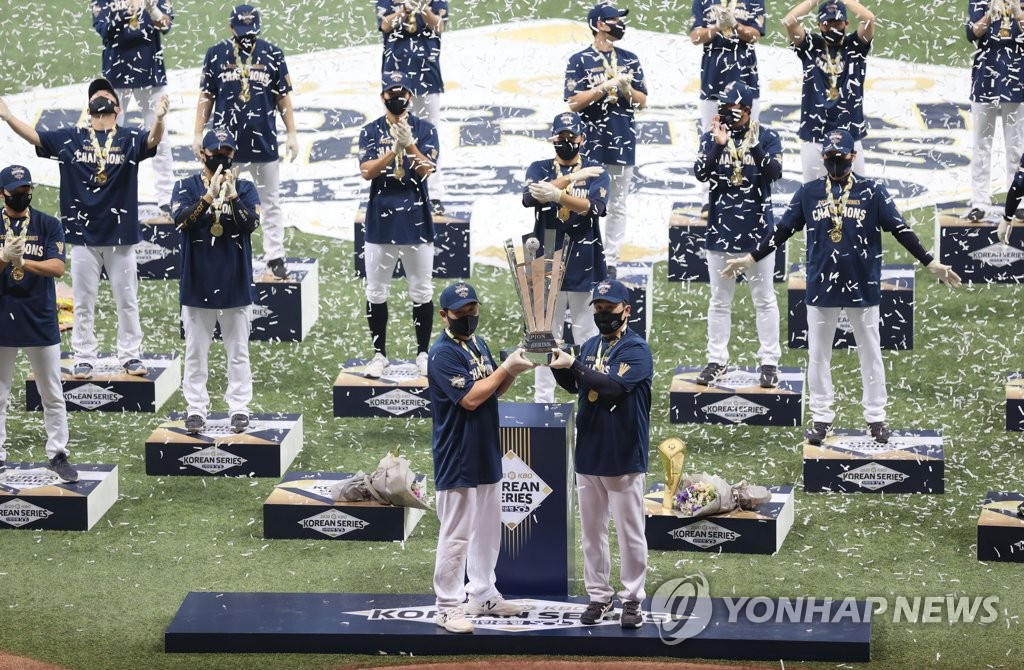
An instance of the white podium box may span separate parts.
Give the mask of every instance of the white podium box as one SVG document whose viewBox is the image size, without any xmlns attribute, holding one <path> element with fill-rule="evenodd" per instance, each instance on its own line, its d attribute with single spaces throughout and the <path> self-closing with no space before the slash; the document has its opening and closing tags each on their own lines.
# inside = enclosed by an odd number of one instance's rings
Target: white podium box
<svg viewBox="0 0 1024 670">
<path fill-rule="evenodd" d="M 967 202 L 938 204 L 935 211 L 935 237 L 938 247 L 938 257 L 941 262 L 952 266 L 965 282 L 1003 283 L 1018 284 L 1024 281 L 1024 226 L 1017 220 L 1011 229 L 1009 244 L 1002 244 L 997 238 L 996 233 L 1001 214 L 990 217 L 990 221 L 974 222 L 961 218 L 970 208 Z"/>
<path fill-rule="evenodd" d="M 143 354 L 141 360 L 148 370 L 146 376 L 134 376 L 126 373 L 115 355 L 101 352 L 90 379 L 82 380 L 73 378 L 74 357 L 72 352 L 61 352 L 63 391 L 68 411 L 137 412 L 157 412 L 181 385 L 181 361 L 177 354 Z M 34 376 L 30 374 L 26 379 L 26 404 L 28 410 L 42 410 L 41 400 Z"/>
<path fill-rule="evenodd" d="M 258 259 L 253 260 L 253 279 L 255 286 L 256 300 L 252 308 L 251 340 L 301 341 L 306 338 L 319 317 L 319 277 L 318 260 L 314 258 L 288 258 L 286 262 L 289 272 L 288 279 L 282 280 L 267 272 L 264 260 Z"/>
<path fill-rule="evenodd" d="M 689 206 L 683 203 L 674 203 L 669 221 L 668 268 L 668 280 L 672 282 L 692 281 L 706 284 L 709 280 L 705 246 L 707 219 L 700 214 L 700 206 Z M 773 278 L 774 283 L 785 281 L 787 265 L 787 254 L 784 248 L 776 251 Z M 780 214 L 776 213 L 776 221 Z"/>
<path fill-rule="evenodd" d="M 391 364 L 383 376 L 377 379 L 366 378 L 364 372 L 366 360 L 355 359 L 346 361 L 333 386 L 333 412 L 335 417 L 430 417 L 428 379 L 420 375 L 414 362 L 391 359 Z"/>
<path fill-rule="evenodd" d="M 675 423 L 748 424 L 753 425 L 797 426 L 802 424 L 804 408 L 804 374 L 802 368 L 788 367 L 779 368 L 779 386 L 772 388 L 760 388 L 758 368 L 752 367 L 731 368 L 713 384 L 704 386 L 695 381 L 703 367 L 676 367 L 670 389 L 670 422 Z"/>
<path fill-rule="evenodd" d="M 79 481 L 74 483 L 63 482 L 50 470 L 48 463 L 31 463 L 9 462 L 7 471 L 0 473 L 0 529 L 51 530 L 90 530 L 118 499 L 118 471 L 116 465 L 74 464 L 79 473 Z"/>
<path fill-rule="evenodd" d="M 1019 508 L 1024 502 L 1024 494 L 1018 492 L 1002 491 L 988 491 L 977 524 L 977 556 L 979 561 L 987 561 L 1024 562 L 1024 519 L 1019 512 Z"/>
<path fill-rule="evenodd" d="M 818 447 L 804 442 L 804 487 L 807 492 L 825 491 L 875 493 L 917 493 L 944 494 L 944 460 L 943 439 L 940 431 L 926 430 L 894 430 L 887 444 L 878 444 L 864 430 L 837 430 Z"/>
</svg>

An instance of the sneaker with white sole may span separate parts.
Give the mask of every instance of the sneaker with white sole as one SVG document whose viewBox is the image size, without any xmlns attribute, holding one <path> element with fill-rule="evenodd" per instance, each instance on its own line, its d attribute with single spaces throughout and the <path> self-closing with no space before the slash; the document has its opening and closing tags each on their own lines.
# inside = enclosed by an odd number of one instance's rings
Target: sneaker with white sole
<svg viewBox="0 0 1024 670">
<path fill-rule="evenodd" d="M 513 616 L 521 614 L 524 610 L 523 605 L 512 601 L 507 601 L 500 595 L 482 602 L 478 602 L 471 599 L 466 607 L 466 612 L 470 615 L 476 616 L 480 615 L 487 616 Z"/>
<path fill-rule="evenodd" d="M 127 374 L 135 376 L 144 376 L 148 374 L 148 370 L 142 362 L 141 360 L 133 358 L 127 361 L 122 365 Z"/>
<path fill-rule="evenodd" d="M 72 376 L 76 379 L 90 379 L 92 376 L 94 367 L 92 364 L 84 362 L 75 363 Z"/>
<path fill-rule="evenodd" d="M 605 602 L 591 601 L 584 612 L 580 615 L 580 622 L 585 625 L 594 625 L 603 620 L 606 616 L 612 612 L 613 608 L 612 602 Z"/>
<path fill-rule="evenodd" d="M 377 351 L 365 367 L 364 372 L 365 377 L 376 379 L 382 376 L 389 365 L 389 361 L 384 355 Z"/>
<path fill-rule="evenodd" d="M 205 429 L 205 420 L 201 415 L 195 414 L 191 414 L 186 417 L 184 425 L 187 433 L 192 434 L 199 434 Z"/>
<path fill-rule="evenodd" d="M 60 453 L 49 460 L 49 469 L 65 482 L 73 483 L 79 481 L 79 472 L 73 467 L 64 453 Z"/>
<path fill-rule="evenodd" d="M 426 377 L 428 374 L 428 365 L 429 357 L 427 352 L 420 352 L 416 358 L 416 365 L 419 375 Z"/>
<path fill-rule="evenodd" d="M 620 615 L 620 627 L 624 629 L 633 629 L 640 628 L 644 622 L 644 614 L 639 601 L 626 601 L 622 603 L 622 611 Z"/>
<path fill-rule="evenodd" d="M 453 633 L 473 633 L 474 627 L 471 621 L 466 617 L 466 613 L 460 605 L 459 607 L 447 608 L 439 611 L 435 618 L 436 625 L 442 627 L 447 631 Z"/>
</svg>

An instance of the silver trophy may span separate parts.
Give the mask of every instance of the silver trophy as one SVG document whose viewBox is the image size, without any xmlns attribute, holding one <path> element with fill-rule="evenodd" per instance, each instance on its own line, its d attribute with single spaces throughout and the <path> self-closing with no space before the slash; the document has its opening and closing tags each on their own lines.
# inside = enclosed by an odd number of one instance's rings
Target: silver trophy
<svg viewBox="0 0 1024 670">
<path fill-rule="evenodd" d="M 521 345 L 526 351 L 526 357 L 537 365 L 547 365 L 552 349 L 560 345 L 553 334 L 554 319 L 564 319 L 564 311 L 558 310 L 558 295 L 560 291 L 570 250 L 570 239 L 565 235 L 562 247 L 555 252 L 555 230 L 546 230 L 544 238 L 544 256 L 536 256 L 541 243 L 534 237 L 528 238 L 523 244 L 524 260 L 521 264 L 517 262 L 514 245 L 511 239 L 505 241 L 506 254 L 523 311 L 525 324 L 525 334 Z"/>
</svg>

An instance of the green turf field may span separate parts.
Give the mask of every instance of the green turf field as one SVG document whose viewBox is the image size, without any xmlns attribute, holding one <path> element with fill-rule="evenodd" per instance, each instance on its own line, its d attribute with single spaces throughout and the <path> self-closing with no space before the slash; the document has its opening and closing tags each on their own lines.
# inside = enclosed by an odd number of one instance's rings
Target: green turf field
<svg viewBox="0 0 1024 670">
<path fill-rule="evenodd" d="M 797 520 L 778 557 L 651 552 L 649 592 L 669 578 L 703 571 L 715 596 L 1000 596 L 1000 618 L 994 625 L 878 623 L 874 626 L 872 668 L 1021 668 L 1023 590 L 1020 568 L 1005 564 L 982 565 L 974 559 L 975 523 L 982 498 L 989 488 L 1021 488 L 1021 436 L 1003 432 L 1003 373 L 1024 368 L 1024 339 L 1017 318 L 1021 305 L 1018 287 L 975 287 L 953 292 L 930 282 L 918 272 L 916 350 L 885 354 L 891 399 L 890 424 L 904 428 L 941 428 L 946 436 L 946 491 L 942 496 L 867 496 L 797 495 Z M 71 414 L 73 460 L 119 464 L 121 498 L 90 533 L 0 532 L 0 649 L 73 668 L 326 668 L 342 663 L 378 663 L 377 657 L 164 655 L 162 633 L 188 590 L 355 592 L 367 590 L 418 593 L 429 592 L 437 523 L 429 514 L 405 545 L 316 541 L 269 541 L 262 538 L 261 506 L 274 480 L 146 477 L 142 447 L 156 420 L 150 415 Z M 304 413 L 306 445 L 291 470 L 370 470 L 387 450 L 400 445 L 419 470 L 430 472 L 429 421 L 396 419 L 373 422 L 332 419 L 330 387 L 343 361 L 368 349 L 361 286 L 352 280 L 351 244 L 288 231 L 289 255 L 317 256 L 321 264 L 321 316 L 309 339 L 301 344 L 252 343 L 256 393 L 253 409 Z M 692 467 L 769 485 L 801 480 L 800 429 L 669 425 L 666 394 L 672 369 L 704 349 L 707 286 L 667 284 L 665 262 L 655 265 L 655 304 L 652 344 L 657 365 L 652 441 L 679 434 L 688 442 Z M 86 81 L 99 71 L 99 39 L 93 31 L 84 1 L 49 0 L 25 10 L 0 12 L 0 93 Z M 290 54 L 376 42 L 371 0 L 297 1 L 261 1 L 265 36 Z M 905 3 L 889 0 L 874 6 L 880 23 L 874 55 L 966 66 L 971 51 L 962 34 L 962 2 Z M 205 47 L 226 35 L 229 3 L 180 1 L 168 51 L 170 68 L 198 67 Z M 590 3 L 578 0 L 452 0 L 453 30 L 516 19 L 583 16 Z M 183 351 L 178 335 L 176 283 L 145 281 L 140 286 L 147 351 Z M 472 280 L 486 300 L 480 331 L 496 346 L 518 340 L 512 287 L 505 273 L 482 266 Z M 42 459 L 43 433 L 40 414 L 25 415 L 22 373 L 19 369 L 8 424 L 10 460 Z M 633 4 L 630 25 L 671 32 L 687 31 L 690 3 L 648 0 Z M 859 426 L 859 378 L 855 353 L 840 351 L 835 356 L 840 422 Z M 736 363 L 752 364 L 756 341 L 749 298 L 739 291 L 733 338 Z M 412 340 L 404 309 L 392 308 L 395 356 Z M 223 395 L 223 350 L 215 346 L 211 358 L 211 397 Z M 780 20 L 787 6 L 769 0 L 769 44 L 783 44 Z M 931 223 L 919 211 L 911 216 L 927 247 L 931 242 Z M 889 239 L 886 262 L 912 262 Z M 783 365 L 805 365 L 806 355 L 784 349 Z M 54 192 L 40 189 L 37 205 L 55 211 Z M 114 314 L 110 294 L 101 292 L 100 315 Z M 528 382 L 519 381 L 511 394 L 527 401 Z M 183 407 L 180 391 L 164 409 Z M 397 283 L 396 306 L 404 298 L 404 283 Z M 109 347 L 113 334 L 109 326 L 100 330 Z M 834 666 L 787 663 L 786 668 Z"/>
</svg>

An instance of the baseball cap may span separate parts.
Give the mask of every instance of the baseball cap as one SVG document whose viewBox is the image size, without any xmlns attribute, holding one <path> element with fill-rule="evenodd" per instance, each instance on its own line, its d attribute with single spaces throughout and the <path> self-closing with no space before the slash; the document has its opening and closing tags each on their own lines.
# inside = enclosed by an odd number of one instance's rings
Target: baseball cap
<svg viewBox="0 0 1024 670">
<path fill-rule="evenodd" d="M 617 280 L 610 279 L 599 282 L 594 288 L 592 294 L 592 299 L 589 304 L 593 304 L 595 301 L 602 300 L 614 303 L 624 303 L 629 304 L 630 298 L 629 291 L 623 283 Z"/>
<path fill-rule="evenodd" d="M 33 184 L 30 172 L 26 167 L 19 165 L 11 165 L 0 171 L 0 188 L 4 189 L 11 192 L 20 187 L 27 185 L 32 186 Z"/>
<path fill-rule="evenodd" d="M 237 148 L 232 133 L 224 128 L 214 128 L 205 133 L 202 143 L 202 148 L 211 151 L 215 151 L 223 147 L 229 148 L 233 150 Z"/>
<path fill-rule="evenodd" d="M 475 290 L 470 284 L 463 282 L 457 282 L 447 287 L 442 293 L 440 299 L 440 308 L 447 310 L 456 310 L 471 302 L 478 302 Z"/>
<path fill-rule="evenodd" d="M 235 7 L 230 16 L 230 25 L 236 35 L 240 36 L 259 33 L 260 29 L 260 16 L 258 10 L 251 5 L 243 4 Z"/>
<path fill-rule="evenodd" d="M 619 10 L 610 2 L 604 2 L 594 6 L 588 13 L 588 22 L 591 27 L 596 28 L 597 21 L 605 21 L 626 16 L 630 11 L 627 9 Z"/>
<path fill-rule="evenodd" d="M 818 22 L 822 23 L 833 20 L 846 20 L 847 17 L 845 4 L 837 0 L 827 0 L 818 7 Z"/>
<path fill-rule="evenodd" d="M 101 77 L 93 80 L 90 84 L 88 90 L 88 99 L 91 100 L 96 93 L 104 90 L 109 92 L 114 96 L 115 101 L 119 106 L 119 99 L 115 89 L 111 83 L 105 78 Z"/>
<path fill-rule="evenodd" d="M 579 113 L 568 111 L 556 115 L 552 123 L 552 129 L 553 135 L 557 135 L 562 132 L 569 131 L 575 135 L 583 134 L 583 125 Z"/>
<path fill-rule="evenodd" d="M 391 90 L 401 88 L 411 92 L 412 89 L 409 83 L 409 79 L 407 75 L 400 71 L 391 71 L 383 74 L 382 79 L 382 93 Z"/>
<path fill-rule="evenodd" d="M 722 92 L 718 97 L 719 102 L 725 104 L 739 104 L 749 109 L 752 107 L 754 96 L 753 91 L 743 83 L 739 81 L 733 81 L 726 85 Z"/>
<path fill-rule="evenodd" d="M 822 154 L 833 153 L 849 154 L 855 150 L 854 141 L 850 133 L 845 130 L 839 129 L 826 133 L 826 141 L 823 143 Z"/>
</svg>

